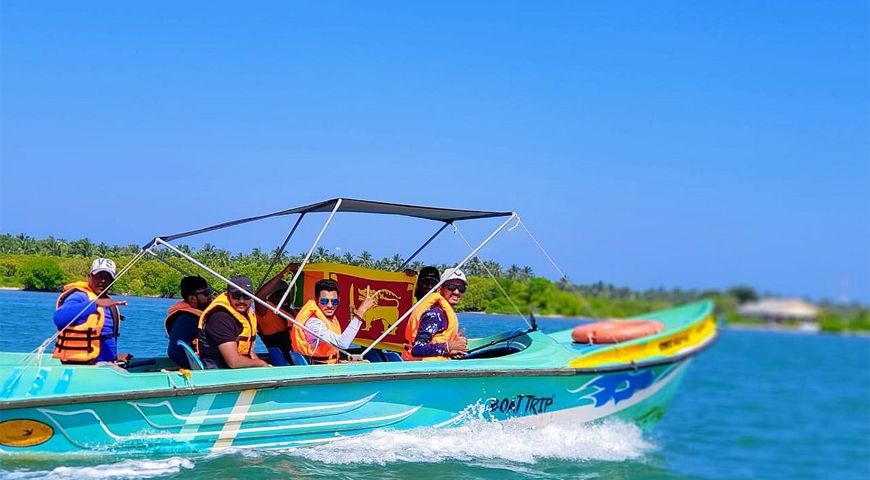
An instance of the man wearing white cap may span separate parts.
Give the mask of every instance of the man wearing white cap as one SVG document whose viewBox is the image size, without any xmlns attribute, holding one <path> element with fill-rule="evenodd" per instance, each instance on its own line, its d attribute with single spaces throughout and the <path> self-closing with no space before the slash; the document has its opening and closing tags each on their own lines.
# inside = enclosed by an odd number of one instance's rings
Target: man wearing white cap
<svg viewBox="0 0 870 480">
<path fill-rule="evenodd" d="M 94 364 L 98 362 L 113 362 L 130 359 L 126 353 L 120 356 L 116 352 L 121 316 L 117 306 L 127 305 L 125 301 L 115 301 L 108 296 L 106 289 L 115 277 L 115 264 L 111 259 L 99 258 L 93 261 L 86 281 L 73 282 L 65 286 L 56 303 L 54 321 L 59 332 L 53 355 L 64 363 L 81 364 Z"/>
<path fill-rule="evenodd" d="M 441 278 L 441 285 L 438 291 L 427 296 L 411 315 L 406 326 L 404 347 L 402 357 L 406 360 L 443 360 L 463 357 L 467 352 L 467 339 L 463 332 L 459 330 L 458 320 L 454 308 L 461 300 L 467 288 L 467 280 L 465 275 L 460 269 L 446 269 Z"/>
</svg>

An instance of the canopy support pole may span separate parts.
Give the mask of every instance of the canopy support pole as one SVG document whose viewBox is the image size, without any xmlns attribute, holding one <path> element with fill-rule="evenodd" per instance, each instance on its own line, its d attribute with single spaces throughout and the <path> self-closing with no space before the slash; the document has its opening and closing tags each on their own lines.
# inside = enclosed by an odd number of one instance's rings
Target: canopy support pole
<svg viewBox="0 0 870 480">
<path fill-rule="evenodd" d="M 273 257 L 270 265 L 261 280 L 257 286 L 257 288 L 261 287 L 266 281 L 269 275 L 279 259 L 283 253 L 289 241 L 295 232 L 304 217 L 305 213 L 301 213 L 282 244 Z"/>
<path fill-rule="evenodd" d="M 270 309 L 274 308 L 270 304 L 257 297 L 252 293 L 235 284 L 225 277 L 190 256 L 179 250 L 175 247 L 159 238 L 157 238 L 156 243 L 165 246 L 208 272 L 228 284 L 233 286 L 238 290 L 242 292 L 256 303 Z M 333 346 L 346 355 L 350 356 L 350 353 L 326 340 L 321 337 L 294 319 L 282 314 L 284 312 L 276 312 L 285 319 L 293 323 L 320 340 Z M 278 305 L 283 305 L 283 300 Z"/>
<path fill-rule="evenodd" d="M 401 271 L 405 269 L 415 257 L 433 241 L 446 227 L 452 224 L 452 222 L 445 222 L 425 243 L 421 246 L 401 265 L 397 271 Z"/>
<path fill-rule="evenodd" d="M 388 328 L 373 342 L 362 352 L 361 356 L 365 356 L 370 351 L 388 335 L 416 309 L 429 295 L 438 290 L 443 283 L 449 279 L 443 278 L 433 287 L 395 322 Z M 478 252 L 506 227 L 511 222 L 517 217 L 517 213 L 512 213 L 509 218 L 505 221 L 494 231 L 477 247 L 453 268 L 457 269 L 463 266 L 467 261 L 476 256 Z"/>
<path fill-rule="evenodd" d="M 287 288 L 277 304 L 279 306 L 284 304 L 291 290 L 302 273 L 305 266 L 308 262 L 313 252 L 319 243 L 321 238 L 325 232 L 341 205 L 343 199 L 337 199 L 334 207 L 319 233 L 305 257 L 289 283 L 288 284 L 291 288 Z M 275 307 L 276 314 L 278 307 Z"/>
</svg>

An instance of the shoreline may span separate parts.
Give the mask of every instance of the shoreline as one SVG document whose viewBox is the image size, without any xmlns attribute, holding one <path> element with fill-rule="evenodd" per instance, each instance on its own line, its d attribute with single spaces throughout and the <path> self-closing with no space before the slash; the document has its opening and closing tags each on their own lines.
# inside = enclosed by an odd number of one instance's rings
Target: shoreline
<svg viewBox="0 0 870 480">
<path fill-rule="evenodd" d="M 772 328 L 762 324 L 722 322 L 717 322 L 722 330 L 753 331 L 762 331 L 780 333 L 807 334 L 821 334 L 847 336 L 870 337 L 870 331 L 823 331 L 819 330 L 813 331 L 801 330 L 797 328 Z M 565 322 L 586 322 L 600 320 L 592 317 L 577 317 L 555 314 L 535 315 L 535 318 Z M 164 297 L 157 295 L 129 295 L 121 293 L 112 294 L 120 297 L 177 300 L 181 297 Z M 518 317 L 517 314 L 502 313 L 470 312 L 456 312 L 461 314 L 479 315 L 493 317 Z M 30 292 L 21 287 L 0 286 L 0 292 L 4 291 L 15 292 Z M 60 292 L 31 291 L 34 293 L 51 293 L 56 294 Z"/>
</svg>

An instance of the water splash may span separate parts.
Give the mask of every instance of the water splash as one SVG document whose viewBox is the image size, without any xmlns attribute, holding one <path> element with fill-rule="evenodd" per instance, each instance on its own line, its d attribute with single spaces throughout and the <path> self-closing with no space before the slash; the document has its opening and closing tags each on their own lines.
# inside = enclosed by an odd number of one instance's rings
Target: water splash
<svg viewBox="0 0 870 480">
<path fill-rule="evenodd" d="M 20 470 L 9 472 L 3 472 L 5 478 L 15 480 L 48 479 L 47 480 L 76 478 L 82 480 L 119 478 L 131 478 L 135 479 L 150 478 L 177 473 L 183 469 L 192 469 L 195 465 L 190 460 L 176 457 L 159 460 L 149 460 L 131 459 L 112 464 L 85 466 L 68 466 L 58 467 L 48 471 L 26 471 Z"/>
<path fill-rule="evenodd" d="M 563 426 L 551 425 L 541 428 L 531 428 L 519 423 L 473 420 L 461 426 L 451 429 L 420 428 L 407 431 L 379 431 L 366 435 L 338 440 L 315 448 L 305 448 L 286 451 L 309 460 L 330 464 L 382 464 L 406 462 L 431 463 L 450 461 L 485 463 L 492 461 L 505 461 L 510 463 L 533 464 L 540 460 L 549 459 L 576 461 L 618 461 L 638 459 L 654 448 L 642 436 L 641 430 L 633 424 L 615 421 L 594 425 Z"/>
<path fill-rule="evenodd" d="M 533 428 L 518 422 L 491 422 L 474 415 L 460 427 L 444 429 L 427 427 L 404 431 L 383 430 L 360 436 L 342 438 L 323 445 L 279 450 L 230 449 L 195 457 L 198 470 L 248 469 L 253 477 L 286 474 L 295 476 L 343 471 L 351 477 L 365 474 L 365 465 L 389 465 L 402 468 L 399 472 L 412 475 L 421 464 L 438 464 L 441 472 L 449 472 L 453 465 L 473 465 L 488 470 L 498 471 L 527 472 L 536 476 L 543 474 L 538 465 L 554 465 L 548 461 L 587 462 L 601 462 L 646 461 L 645 455 L 654 450 L 654 446 L 643 438 L 641 430 L 633 424 L 613 420 L 591 425 L 555 425 Z M 109 464 L 58 467 L 50 470 L 0 470 L 0 477 L 16 480 L 77 478 L 87 480 L 93 479 L 128 478 L 141 479 L 175 475 L 194 468 L 194 462 L 185 458 L 173 457 L 159 460 L 131 459 Z"/>
</svg>

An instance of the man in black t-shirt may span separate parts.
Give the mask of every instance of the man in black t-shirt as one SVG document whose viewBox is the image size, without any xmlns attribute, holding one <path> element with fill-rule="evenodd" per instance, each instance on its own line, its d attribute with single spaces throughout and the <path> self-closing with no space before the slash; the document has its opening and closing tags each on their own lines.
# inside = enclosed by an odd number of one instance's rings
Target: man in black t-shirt
<svg viewBox="0 0 870 480">
<path fill-rule="evenodd" d="M 256 320 L 251 309 L 251 280 L 244 276 L 231 277 L 231 282 L 245 290 L 236 289 L 233 285 L 228 285 L 227 291 L 216 298 L 204 313 L 204 321 L 198 331 L 198 347 L 200 357 L 206 369 L 261 367 L 270 366 L 266 362 L 258 358 L 253 348 L 256 337 Z M 247 326 L 248 333 L 244 334 Z"/>
</svg>

